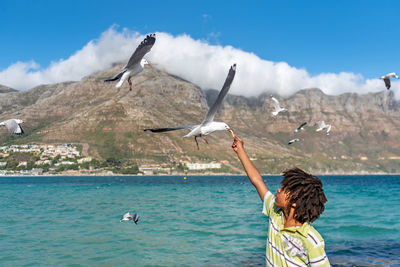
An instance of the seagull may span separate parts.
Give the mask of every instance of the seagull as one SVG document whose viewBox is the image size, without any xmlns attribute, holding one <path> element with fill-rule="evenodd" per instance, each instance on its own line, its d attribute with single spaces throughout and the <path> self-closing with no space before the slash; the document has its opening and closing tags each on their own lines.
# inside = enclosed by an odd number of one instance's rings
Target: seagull
<svg viewBox="0 0 400 267">
<path fill-rule="evenodd" d="M 199 149 L 197 138 L 200 137 L 208 144 L 208 141 L 203 137 L 215 131 L 224 130 L 230 131 L 234 138 L 234 133 L 226 123 L 222 122 L 214 122 L 214 117 L 216 113 L 220 107 L 224 98 L 228 92 L 235 75 L 236 71 L 236 64 L 233 64 L 230 69 L 224 84 L 215 102 L 208 112 L 201 124 L 197 125 L 190 125 L 174 127 L 166 128 L 144 129 L 145 132 L 156 132 L 154 133 L 171 131 L 183 129 L 187 129 L 191 131 L 183 137 L 194 137 L 198 151 Z"/>
<path fill-rule="evenodd" d="M 120 220 L 120 222 L 126 221 L 130 221 L 131 220 L 136 224 L 138 223 L 139 215 L 138 215 L 135 213 L 131 214 L 128 212 L 123 215 L 123 216 Z"/>
<path fill-rule="evenodd" d="M 301 140 L 298 138 L 297 138 L 290 140 L 288 143 L 288 145 L 290 145 L 296 142 L 300 142 Z"/>
<path fill-rule="evenodd" d="M 275 116 L 279 114 L 278 113 L 283 111 L 287 111 L 287 109 L 285 108 L 281 108 L 277 99 L 272 96 L 271 95 L 271 99 L 275 102 L 273 103 L 274 105 L 275 111 L 271 113 Z"/>
<path fill-rule="evenodd" d="M 382 79 L 383 79 L 385 83 L 387 90 L 389 90 L 391 86 L 390 77 L 392 77 L 398 79 L 400 78 L 395 74 L 397 73 L 391 72 L 393 73 L 389 73 L 379 78 Z"/>
<path fill-rule="evenodd" d="M 331 125 L 329 124 L 324 124 L 326 123 L 322 120 L 320 121 L 319 121 L 315 124 L 320 128 L 316 129 L 317 132 L 322 130 L 326 129 L 326 133 L 328 136 L 331 129 Z"/>
<path fill-rule="evenodd" d="M 294 130 L 295 133 L 300 132 L 298 131 L 304 130 L 304 126 L 308 123 L 307 122 L 303 122 L 298 128 Z"/>
<path fill-rule="evenodd" d="M 24 122 L 23 121 L 19 119 L 11 119 L 4 121 L 0 123 L 0 126 L 4 126 L 12 133 L 17 135 L 21 135 L 24 133 L 23 128 L 19 125 Z"/>
<path fill-rule="evenodd" d="M 149 52 L 156 41 L 155 34 L 149 34 L 140 44 L 130 58 L 128 62 L 119 73 L 112 77 L 105 80 L 105 82 L 116 81 L 114 80 L 119 80 L 115 87 L 117 88 L 121 87 L 125 80 L 128 79 L 129 86 L 131 92 L 132 86 L 131 77 L 139 73 L 144 69 L 144 65 L 149 64 L 145 58 L 143 58 L 145 54 Z"/>
</svg>

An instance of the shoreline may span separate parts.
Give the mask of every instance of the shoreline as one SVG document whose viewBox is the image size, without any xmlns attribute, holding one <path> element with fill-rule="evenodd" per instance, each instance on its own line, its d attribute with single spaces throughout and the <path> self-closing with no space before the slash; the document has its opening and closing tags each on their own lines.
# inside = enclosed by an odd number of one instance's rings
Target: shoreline
<svg viewBox="0 0 400 267">
<path fill-rule="evenodd" d="M 82 173 L 78 174 L 66 173 L 61 174 L 35 175 L 0 175 L 0 178 L 15 177 L 62 177 L 60 176 L 67 177 L 80 177 L 103 176 L 136 177 L 145 177 L 168 176 L 193 176 L 199 177 L 204 176 L 216 176 L 214 177 L 223 176 L 246 176 L 246 174 L 231 174 L 225 173 L 217 174 L 213 173 L 201 174 L 192 173 L 180 174 L 165 174 L 149 175 L 119 174 L 102 173 L 90 174 L 84 174 Z M 400 175 L 400 173 L 315 173 L 312 175 L 321 176 L 376 176 L 374 175 L 383 176 L 393 176 Z M 277 174 L 268 173 L 266 174 L 261 174 L 261 176 L 281 176 L 281 173 Z"/>
</svg>

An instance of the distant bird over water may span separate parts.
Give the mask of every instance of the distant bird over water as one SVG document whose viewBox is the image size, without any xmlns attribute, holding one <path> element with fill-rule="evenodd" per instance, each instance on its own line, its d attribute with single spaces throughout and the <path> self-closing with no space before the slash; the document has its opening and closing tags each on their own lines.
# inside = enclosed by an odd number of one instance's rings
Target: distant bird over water
<svg viewBox="0 0 400 267">
<path fill-rule="evenodd" d="M 326 123 L 322 120 L 318 121 L 316 124 L 318 127 L 319 128 L 315 130 L 318 132 L 322 130 L 325 130 L 326 128 L 326 133 L 328 136 L 331 129 L 331 125 L 329 124 L 324 124 Z"/>
<path fill-rule="evenodd" d="M 272 101 L 273 99 L 273 103 L 275 110 L 275 111 L 271 113 L 275 116 L 279 114 L 278 113 L 283 111 L 287 111 L 287 109 L 285 108 L 281 108 L 277 99 L 272 96 L 271 97 Z"/>
<path fill-rule="evenodd" d="M 120 72 L 114 76 L 104 81 L 107 82 L 119 80 L 115 87 L 120 88 L 126 79 L 128 79 L 129 86 L 131 92 L 132 88 L 131 76 L 132 77 L 139 73 L 144 69 L 144 65 L 149 64 L 146 59 L 143 58 L 145 54 L 149 52 L 156 41 L 155 34 L 151 34 L 146 36 L 146 37 L 140 44 L 130 58 L 128 62 Z"/>
<path fill-rule="evenodd" d="M 123 215 L 123 216 L 120 220 L 120 222 L 130 221 L 131 220 L 136 224 L 137 224 L 139 219 L 139 215 L 135 213 L 131 214 L 128 212 Z"/>
<path fill-rule="evenodd" d="M 11 119 L 4 121 L 0 123 L 0 126 L 4 126 L 12 133 L 16 135 L 21 135 L 24 133 L 23 128 L 19 125 L 24 122 L 23 121 L 19 119 Z"/>
<path fill-rule="evenodd" d="M 203 137 L 215 131 L 224 130 L 231 132 L 232 136 L 234 136 L 233 132 L 227 124 L 223 122 L 214 122 L 214 117 L 221 105 L 223 100 L 228 92 L 230 88 L 232 82 L 235 76 L 236 70 L 236 63 L 230 69 L 224 84 L 215 102 L 208 112 L 205 118 L 200 125 L 195 125 L 180 126 L 176 127 L 166 128 L 144 129 L 145 132 L 155 132 L 155 133 L 171 131 L 183 129 L 188 129 L 191 131 L 186 135 L 182 137 L 194 137 L 198 151 L 199 147 L 197 139 L 199 137 L 203 138 L 208 145 L 208 141 Z"/>
<path fill-rule="evenodd" d="M 389 73 L 381 77 L 380 79 L 383 79 L 385 83 L 385 85 L 387 89 L 388 90 L 389 90 L 391 86 L 390 77 L 396 78 L 396 79 L 400 78 L 395 74 L 397 73 L 391 72 L 393 73 Z"/>
<path fill-rule="evenodd" d="M 307 122 L 303 122 L 298 128 L 294 130 L 295 133 L 300 132 L 298 131 L 304 130 L 304 126 L 307 125 Z"/>
</svg>

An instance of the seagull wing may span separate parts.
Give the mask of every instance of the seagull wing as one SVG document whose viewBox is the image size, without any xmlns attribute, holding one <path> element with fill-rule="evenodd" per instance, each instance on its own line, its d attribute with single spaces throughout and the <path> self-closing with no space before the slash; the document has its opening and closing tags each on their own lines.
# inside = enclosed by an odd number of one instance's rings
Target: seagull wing
<svg viewBox="0 0 400 267">
<path fill-rule="evenodd" d="M 328 135 L 331 129 L 331 125 L 329 125 L 331 124 L 327 125 L 327 132 L 326 132 Z"/>
<path fill-rule="evenodd" d="M 139 45 L 136 49 L 135 51 L 130 58 L 125 68 L 129 69 L 132 66 L 139 63 L 144 56 L 144 55 L 150 51 L 156 40 L 155 35 L 156 34 L 149 34 L 151 35 L 147 35 L 146 37 Z"/>
<path fill-rule="evenodd" d="M 117 74 L 112 77 L 105 80 L 103 81 L 108 82 L 118 80 L 119 80 L 126 71 L 126 68 L 124 68 L 121 72 Z"/>
<path fill-rule="evenodd" d="M 20 134 L 19 132 L 20 135 L 24 134 L 24 132 L 23 128 L 19 125 Z M 18 134 L 18 133 L 17 132 L 17 134 Z"/>
<path fill-rule="evenodd" d="M 319 128 L 324 128 L 325 126 L 325 122 L 322 120 L 321 120 L 316 123 Z"/>
<path fill-rule="evenodd" d="M 201 124 L 205 124 L 213 121 L 215 115 L 221 105 L 222 102 L 229 90 L 232 82 L 235 76 L 236 70 L 236 64 L 233 64 L 230 68 L 224 84 L 217 98 L 217 99 L 213 105 L 209 110 L 205 118 Z"/>
<path fill-rule="evenodd" d="M 137 224 L 139 219 L 139 215 L 135 213 L 134 215 L 133 213 L 133 217 L 132 220 L 133 220 L 135 224 Z"/>
<path fill-rule="evenodd" d="M 191 130 L 195 128 L 195 126 L 189 125 L 185 126 L 172 127 L 166 128 L 158 128 L 148 129 L 144 129 L 145 132 L 156 132 L 154 133 L 163 132 L 172 131 L 176 130 L 185 129 L 189 129 Z"/>
<path fill-rule="evenodd" d="M 8 130 L 12 133 L 18 135 L 22 135 L 24 132 L 22 128 L 20 126 L 14 119 L 11 119 L 4 122 L 4 123 Z"/>
<path fill-rule="evenodd" d="M 296 142 L 299 142 L 301 140 L 297 138 L 293 139 L 288 142 L 288 145 L 290 145 Z"/>
<path fill-rule="evenodd" d="M 296 129 L 299 130 L 304 127 L 307 123 L 308 122 L 304 122 Z"/>
<path fill-rule="evenodd" d="M 273 97 L 270 98 L 273 100 L 273 104 L 276 111 L 280 111 L 281 109 L 281 108 L 277 99 Z"/>
<path fill-rule="evenodd" d="M 391 85 L 390 78 L 388 77 L 386 78 L 384 78 L 385 85 L 388 90 L 390 89 Z"/>
</svg>

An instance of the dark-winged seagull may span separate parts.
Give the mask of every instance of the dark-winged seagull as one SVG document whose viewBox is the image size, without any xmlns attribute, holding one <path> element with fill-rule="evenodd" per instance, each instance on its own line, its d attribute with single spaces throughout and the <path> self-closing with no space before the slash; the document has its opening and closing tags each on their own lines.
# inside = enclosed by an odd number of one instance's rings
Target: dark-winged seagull
<svg viewBox="0 0 400 267">
<path fill-rule="evenodd" d="M 322 120 L 318 121 L 316 124 L 318 127 L 319 128 L 315 130 L 318 132 L 322 130 L 325 130 L 326 128 L 326 133 L 328 136 L 331 129 L 331 125 L 329 124 L 324 124 L 326 123 Z"/>
<path fill-rule="evenodd" d="M 128 221 L 132 220 L 135 224 L 137 224 L 139 219 L 139 215 L 135 213 L 132 214 L 128 212 L 123 215 L 123 216 L 120 220 L 120 222 Z"/>
<path fill-rule="evenodd" d="M 0 123 L 0 126 L 4 126 L 12 133 L 17 135 L 21 135 L 24 133 L 23 128 L 19 125 L 24 122 L 23 121 L 19 119 L 11 119 L 4 121 Z"/>
<path fill-rule="evenodd" d="M 134 52 L 130 58 L 128 62 L 119 73 L 114 76 L 104 81 L 107 82 L 119 80 L 115 87 L 120 88 L 126 79 L 128 79 L 129 86 L 131 92 L 132 86 L 131 77 L 139 73 L 144 69 L 144 65 L 149 64 L 146 59 L 143 58 L 145 54 L 149 52 L 156 41 L 155 34 L 149 34 L 139 45 Z"/>
<path fill-rule="evenodd" d="M 298 128 L 294 130 L 295 133 L 300 132 L 298 131 L 304 130 L 304 126 L 308 123 L 307 122 L 303 122 Z"/>
<path fill-rule="evenodd" d="M 275 116 L 279 114 L 278 113 L 283 111 L 287 111 L 287 109 L 285 108 L 281 108 L 277 99 L 272 96 L 271 97 L 272 101 L 273 99 L 273 103 L 275 110 L 275 111 L 271 113 Z"/>
<path fill-rule="evenodd" d="M 208 145 L 208 141 L 203 137 L 215 131 L 224 130 L 231 132 L 232 136 L 235 136 L 233 132 L 227 124 L 223 122 L 214 122 L 214 117 L 216 113 L 220 107 L 224 98 L 228 92 L 235 75 L 236 71 L 236 63 L 230 69 L 224 84 L 215 102 L 208 112 L 205 118 L 200 125 L 190 125 L 167 128 L 146 129 L 143 131 L 150 132 L 155 132 L 155 133 L 171 131 L 183 129 L 188 129 L 191 131 L 186 135 L 182 137 L 194 137 L 198 151 L 199 149 L 197 138 L 201 136 Z"/>
<path fill-rule="evenodd" d="M 391 72 L 393 73 L 389 73 L 381 77 L 380 79 L 383 79 L 385 83 L 385 85 L 387 89 L 388 90 L 389 90 L 391 86 L 390 77 L 396 78 L 396 79 L 400 78 L 395 74 L 397 73 Z"/>
<path fill-rule="evenodd" d="M 288 145 L 290 145 L 296 142 L 300 142 L 301 140 L 298 138 L 297 138 L 290 140 L 288 143 Z"/>
</svg>

